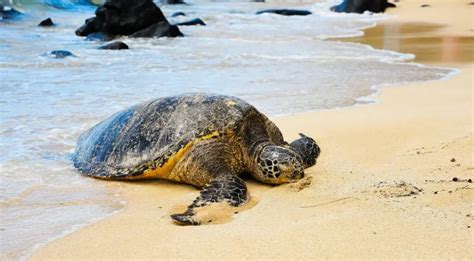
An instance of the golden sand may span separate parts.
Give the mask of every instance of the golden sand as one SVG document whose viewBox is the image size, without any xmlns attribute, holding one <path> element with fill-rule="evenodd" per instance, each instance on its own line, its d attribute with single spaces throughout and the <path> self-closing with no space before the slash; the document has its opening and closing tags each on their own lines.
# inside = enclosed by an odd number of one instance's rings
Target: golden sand
<svg viewBox="0 0 474 261">
<path fill-rule="evenodd" d="M 198 192 L 190 187 L 164 181 L 113 183 L 109 186 L 120 187 L 129 204 L 122 213 L 80 230 L 62 239 L 53 242 L 36 252 L 32 260 L 59 259 L 63 260 L 124 259 L 242 259 L 247 258 L 270 259 L 387 259 L 474 259 L 473 226 L 473 186 L 468 180 L 473 178 L 473 119 L 472 6 L 468 5 L 469 1 L 403 0 L 390 13 L 399 17 L 371 30 L 367 37 L 359 41 L 390 49 L 406 52 L 417 52 L 419 61 L 458 67 L 461 73 L 448 80 L 414 84 L 382 90 L 377 103 L 349 108 L 308 113 L 274 119 L 288 140 L 293 140 L 299 131 L 316 138 L 323 150 L 317 166 L 306 171 L 310 178 L 297 185 L 267 186 L 251 181 L 247 182 L 253 198 L 260 198 L 252 208 L 234 215 L 232 221 L 224 224 L 192 227 L 176 226 L 168 216 L 177 205 L 193 201 Z M 396 47 L 387 47 L 384 41 L 397 41 Z M 399 30 L 387 30 L 387 23 L 398 26 Z M 427 3 L 432 6 L 425 8 L 419 6 Z M 427 24 L 425 30 L 419 23 Z"/>
</svg>

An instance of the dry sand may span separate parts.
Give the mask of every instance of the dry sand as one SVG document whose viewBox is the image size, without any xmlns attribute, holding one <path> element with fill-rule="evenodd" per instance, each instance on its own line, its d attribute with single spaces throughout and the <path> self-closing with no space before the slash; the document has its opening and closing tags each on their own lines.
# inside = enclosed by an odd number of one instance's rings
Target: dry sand
<svg viewBox="0 0 474 261">
<path fill-rule="evenodd" d="M 473 177 L 473 48 L 472 18 L 473 6 L 467 1 L 401 1 L 398 8 L 388 11 L 400 17 L 376 28 L 366 37 L 358 40 L 368 43 L 392 43 L 384 48 L 408 51 L 405 44 L 413 44 L 423 61 L 457 67 L 462 72 L 448 80 L 407 85 L 400 87 L 383 89 L 377 103 L 349 108 L 308 113 L 274 119 L 289 140 L 296 138 L 298 131 L 317 138 L 323 151 L 317 166 L 307 170 L 308 179 L 301 183 L 271 187 L 249 181 L 249 188 L 252 194 L 252 207 L 238 212 L 230 222 L 224 224 L 188 227 L 174 225 L 168 215 L 177 207 L 190 202 L 199 193 L 191 187 L 162 181 L 109 184 L 122 191 L 129 204 L 122 213 L 80 230 L 42 248 L 33 256 L 33 260 L 59 259 L 63 260 L 82 259 L 247 259 L 322 259 L 409 258 L 474 260 L 473 225 L 473 185 L 466 180 Z M 395 26 L 412 29 L 386 32 L 381 35 L 379 29 Z M 454 43 L 444 37 L 465 39 Z M 445 60 L 442 52 L 455 53 Z M 430 31 L 417 25 L 429 23 Z M 421 8 L 426 2 L 432 7 Z M 430 42 L 430 37 L 441 41 Z"/>
</svg>

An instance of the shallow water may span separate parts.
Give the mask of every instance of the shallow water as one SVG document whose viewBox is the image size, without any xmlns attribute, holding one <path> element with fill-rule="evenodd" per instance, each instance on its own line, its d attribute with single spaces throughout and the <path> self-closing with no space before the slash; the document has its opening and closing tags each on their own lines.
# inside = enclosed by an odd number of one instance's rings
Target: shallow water
<svg viewBox="0 0 474 261">
<path fill-rule="evenodd" d="M 354 105 L 375 92 L 374 86 L 412 81 L 423 81 L 439 79 L 446 76 L 451 70 L 417 65 L 409 62 L 414 56 L 375 49 L 364 45 L 326 39 L 362 35 L 361 29 L 373 26 L 383 15 L 361 15 L 333 14 L 326 11 L 333 1 L 313 4 L 292 3 L 283 6 L 311 9 L 315 14 L 304 17 L 287 17 L 268 14 L 256 16 L 255 11 L 284 5 L 280 3 L 260 3 L 237 1 L 212 2 L 194 1 L 190 6 L 164 6 L 163 10 L 167 16 L 176 11 L 185 11 L 189 18 L 200 17 L 209 25 L 204 27 L 180 27 L 187 37 L 171 39 L 120 39 L 130 46 L 131 50 L 119 51 L 96 50 L 102 43 L 86 41 L 74 35 L 74 31 L 87 18 L 93 15 L 94 7 L 74 4 L 81 1 L 47 1 L 47 2 L 24 1 L 17 3 L 28 15 L 16 22 L 0 22 L 0 178 L 1 186 L 0 259 L 16 259 L 28 255 L 35 246 L 62 235 L 80 226 L 109 215 L 123 207 L 120 197 L 115 190 L 118 185 L 111 186 L 104 182 L 82 177 L 72 166 L 69 158 L 79 134 L 114 112 L 136 103 L 161 96 L 200 91 L 236 95 L 250 102 L 269 115 L 289 114 L 305 111 Z M 58 49 L 71 51 L 76 57 L 57 60 L 43 54 Z M 52 28 L 36 28 L 38 22 L 50 16 L 59 26 Z"/>
</svg>

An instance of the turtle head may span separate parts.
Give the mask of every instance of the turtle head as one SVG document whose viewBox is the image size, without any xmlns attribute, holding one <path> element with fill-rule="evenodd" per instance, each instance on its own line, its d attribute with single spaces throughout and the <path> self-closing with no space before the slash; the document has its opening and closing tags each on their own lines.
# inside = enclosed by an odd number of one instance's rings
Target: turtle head
<svg viewBox="0 0 474 261">
<path fill-rule="evenodd" d="M 292 150 L 299 154 L 302 160 L 304 168 L 307 168 L 312 166 L 316 164 L 316 161 L 320 154 L 320 149 L 318 145 L 316 144 L 315 140 L 301 133 L 300 134 L 300 138 L 294 141 L 289 145 Z"/>
<path fill-rule="evenodd" d="M 303 162 L 301 156 L 296 152 L 289 148 L 268 144 L 260 152 L 255 158 L 257 167 L 255 173 L 252 175 L 257 179 L 265 183 L 278 184 L 286 183 L 303 178 L 304 174 Z"/>
</svg>

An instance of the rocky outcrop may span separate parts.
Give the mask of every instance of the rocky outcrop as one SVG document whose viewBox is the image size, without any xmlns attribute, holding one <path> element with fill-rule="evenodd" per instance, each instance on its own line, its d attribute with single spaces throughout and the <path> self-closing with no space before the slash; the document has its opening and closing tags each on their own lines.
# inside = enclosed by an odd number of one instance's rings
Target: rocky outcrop
<svg viewBox="0 0 474 261">
<path fill-rule="evenodd" d="M 138 38 L 141 37 L 176 37 L 183 36 L 179 29 L 176 25 L 172 25 L 167 22 L 169 21 L 164 21 L 157 23 L 150 26 L 142 30 L 136 32 L 129 36 Z"/>
<path fill-rule="evenodd" d="M 107 0 L 103 5 L 98 7 L 95 13 L 95 17 L 87 19 L 84 25 L 75 31 L 77 36 L 87 36 L 93 33 L 100 33 L 109 36 L 118 36 L 122 35 L 136 37 L 161 37 L 165 36 L 170 37 L 182 36 L 182 34 L 176 26 L 170 25 L 160 9 L 154 4 L 152 0 Z"/>
<path fill-rule="evenodd" d="M 394 4 L 390 3 L 386 0 L 344 0 L 341 4 L 331 7 L 331 10 L 336 12 L 355 13 L 364 13 L 365 11 L 369 11 L 375 13 L 384 12 L 386 8 L 391 7 L 396 7 Z"/>
</svg>

